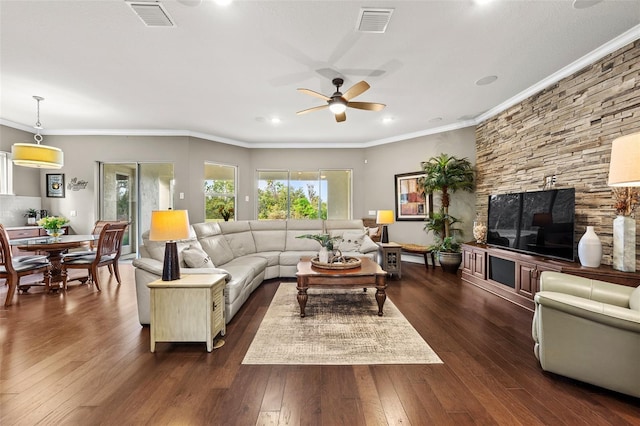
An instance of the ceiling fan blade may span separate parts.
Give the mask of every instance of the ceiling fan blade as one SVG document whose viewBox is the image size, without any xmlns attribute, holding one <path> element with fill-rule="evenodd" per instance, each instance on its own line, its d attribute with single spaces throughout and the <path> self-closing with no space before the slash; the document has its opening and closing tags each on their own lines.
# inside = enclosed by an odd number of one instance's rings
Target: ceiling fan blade
<svg viewBox="0 0 640 426">
<path fill-rule="evenodd" d="M 307 109 L 300 111 L 297 112 L 298 115 L 307 113 L 324 109 L 328 108 L 328 103 L 327 105 L 323 105 Z"/>
<path fill-rule="evenodd" d="M 342 96 L 344 99 L 348 101 L 353 98 L 363 93 L 370 88 L 369 84 L 365 81 L 360 81 L 353 86 L 345 92 Z"/>
<path fill-rule="evenodd" d="M 363 102 L 348 102 L 347 105 L 348 107 L 360 109 L 365 110 L 376 111 L 380 111 L 387 105 L 379 103 Z"/>
<path fill-rule="evenodd" d="M 301 92 L 312 96 L 317 97 L 326 101 L 328 101 L 332 99 L 320 93 L 313 91 L 309 89 L 301 88 L 296 89 Z"/>
<path fill-rule="evenodd" d="M 335 114 L 336 123 L 337 122 L 344 122 L 346 119 L 346 115 L 343 111 L 343 113 L 337 114 Z"/>
</svg>

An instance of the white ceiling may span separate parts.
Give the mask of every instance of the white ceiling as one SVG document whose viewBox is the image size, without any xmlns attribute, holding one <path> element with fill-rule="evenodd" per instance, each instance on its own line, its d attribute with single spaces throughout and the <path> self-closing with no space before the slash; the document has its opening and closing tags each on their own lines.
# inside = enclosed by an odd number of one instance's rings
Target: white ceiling
<svg viewBox="0 0 640 426">
<path fill-rule="evenodd" d="M 584 1 L 581 8 L 573 7 L 572 0 L 522 1 L 497 0 L 483 5 L 470 1 L 236 1 L 224 8 L 209 0 L 161 1 L 176 26 L 172 28 L 147 28 L 124 0 L 60 1 L 0 1 L 0 123 L 29 131 L 36 120 L 36 105 L 32 95 L 44 96 L 40 115 L 45 134 L 122 134 L 191 135 L 251 147 L 359 147 L 376 145 L 475 124 L 585 64 L 640 37 L 640 0 Z M 297 92 L 300 87 L 332 95 L 331 79 L 339 74 L 345 78 L 343 90 L 364 79 L 372 88 L 354 100 L 385 103 L 387 107 L 381 112 L 347 109 L 347 122 L 337 123 L 328 109 L 298 116 L 294 112 L 323 104 L 322 100 Z M 354 30 L 361 7 L 395 8 L 385 34 L 358 33 Z M 474 82 L 489 75 L 499 76 L 495 83 L 478 87 Z M 273 116 L 282 120 L 279 124 L 270 123 Z"/>
</svg>

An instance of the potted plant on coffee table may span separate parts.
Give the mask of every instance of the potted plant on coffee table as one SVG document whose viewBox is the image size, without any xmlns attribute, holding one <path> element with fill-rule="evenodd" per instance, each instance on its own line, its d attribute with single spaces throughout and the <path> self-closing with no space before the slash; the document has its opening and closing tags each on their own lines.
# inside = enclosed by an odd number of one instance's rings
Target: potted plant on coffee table
<svg viewBox="0 0 640 426">
<path fill-rule="evenodd" d="M 332 253 L 334 249 L 334 242 L 342 239 L 338 236 L 331 237 L 329 234 L 306 234 L 295 237 L 297 238 L 310 239 L 314 240 L 321 244 L 321 249 L 319 253 L 319 261 L 324 263 L 328 263 Z"/>
<path fill-rule="evenodd" d="M 474 190 L 474 173 L 472 164 L 465 158 L 459 158 L 443 153 L 421 163 L 424 176 L 419 179 L 419 184 L 423 189 L 425 193 L 441 192 L 441 203 L 440 210 L 431 216 L 426 218 L 425 231 L 434 232 L 435 242 L 432 249 L 438 253 L 439 262 L 445 271 L 456 273 L 462 261 L 461 247 L 455 236 L 463 232 L 459 229 L 452 226 L 461 222 L 449 214 L 450 194 L 460 190 L 470 192 Z"/>
</svg>

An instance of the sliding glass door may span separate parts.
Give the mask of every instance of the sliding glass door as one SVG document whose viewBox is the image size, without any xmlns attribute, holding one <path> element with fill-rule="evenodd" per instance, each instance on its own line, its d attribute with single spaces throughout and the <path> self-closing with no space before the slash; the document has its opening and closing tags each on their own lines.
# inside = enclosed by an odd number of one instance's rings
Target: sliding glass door
<svg viewBox="0 0 640 426">
<path fill-rule="evenodd" d="M 173 207 L 173 164 L 165 163 L 100 163 L 100 173 L 99 220 L 111 220 L 128 221 L 130 225 L 123 241 L 122 254 L 135 253 L 141 237 L 141 233 L 149 229 L 152 210 L 165 210 Z"/>
</svg>

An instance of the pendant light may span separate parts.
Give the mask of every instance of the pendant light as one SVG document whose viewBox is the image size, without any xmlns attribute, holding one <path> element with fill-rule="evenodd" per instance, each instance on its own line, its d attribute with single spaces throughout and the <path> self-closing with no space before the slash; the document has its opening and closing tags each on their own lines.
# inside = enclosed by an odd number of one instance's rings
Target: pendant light
<svg viewBox="0 0 640 426">
<path fill-rule="evenodd" d="M 32 96 L 37 102 L 37 121 L 34 127 L 38 132 L 34 136 L 35 143 L 15 143 L 12 147 L 12 157 L 14 164 L 20 166 L 37 168 L 60 169 L 64 164 L 63 151 L 57 148 L 41 144 L 43 137 L 39 134 L 42 127 L 40 120 L 40 103 L 44 98 L 37 96 Z"/>
</svg>

